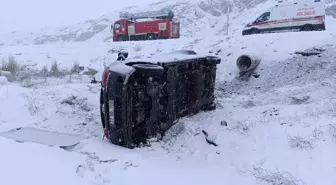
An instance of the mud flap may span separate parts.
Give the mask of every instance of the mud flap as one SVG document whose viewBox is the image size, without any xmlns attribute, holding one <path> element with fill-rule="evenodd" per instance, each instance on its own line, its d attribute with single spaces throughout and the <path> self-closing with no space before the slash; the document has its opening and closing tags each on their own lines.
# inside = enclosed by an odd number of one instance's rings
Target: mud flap
<svg viewBox="0 0 336 185">
<path fill-rule="evenodd" d="M 0 132 L 0 136 L 5 138 L 12 139 L 18 142 L 31 142 L 52 146 L 57 146 L 62 148 L 71 147 L 77 145 L 80 141 L 84 139 L 84 136 L 78 135 L 67 134 L 67 133 L 54 132 L 40 129 L 31 127 L 19 127 L 21 128 L 17 128 L 4 132 Z"/>
</svg>

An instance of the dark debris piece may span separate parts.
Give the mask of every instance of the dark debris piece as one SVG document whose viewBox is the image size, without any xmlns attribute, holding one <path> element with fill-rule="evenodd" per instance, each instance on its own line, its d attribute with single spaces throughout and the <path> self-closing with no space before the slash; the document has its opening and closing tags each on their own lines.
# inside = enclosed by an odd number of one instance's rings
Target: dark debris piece
<svg viewBox="0 0 336 185">
<path fill-rule="evenodd" d="M 294 53 L 300 55 L 305 56 L 309 56 L 320 55 L 323 51 L 324 53 L 325 49 L 319 48 L 311 48 L 313 49 L 309 49 L 304 51 L 297 51 Z"/>
<path fill-rule="evenodd" d="M 221 126 L 228 126 L 227 122 L 224 120 L 221 121 Z"/>
<path fill-rule="evenodd" d="M 217 148 L 218 144 L 208 138 L 208 133 L 206 131 L 202 130 L 202 132 L 205 136 L 205 138 L 206 142 L 210 145 L 216 146 Z"/>
</svg>

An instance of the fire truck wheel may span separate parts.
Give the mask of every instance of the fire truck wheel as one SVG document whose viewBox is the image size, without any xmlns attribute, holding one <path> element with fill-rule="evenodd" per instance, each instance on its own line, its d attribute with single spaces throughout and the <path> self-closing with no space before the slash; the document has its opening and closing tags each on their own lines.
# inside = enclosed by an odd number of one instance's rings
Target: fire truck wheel
<svg viewBox="0 0 336 185">
<path fill-rule="evenodd" d="M 136 64 L 132 65 L 136 70 L 146 74 L 147 75 L 151 76 L 155 76 L 159 77 L 163 75 L 164 71 L 163 67 L 162 67 L 158 65 L 146 63 L 147 64 Z"/>
</svg>

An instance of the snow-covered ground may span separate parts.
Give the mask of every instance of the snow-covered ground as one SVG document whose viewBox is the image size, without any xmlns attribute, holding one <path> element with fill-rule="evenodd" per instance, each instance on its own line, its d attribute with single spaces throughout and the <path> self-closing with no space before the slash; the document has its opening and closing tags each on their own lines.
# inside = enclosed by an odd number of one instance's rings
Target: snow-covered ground
<svg viewBox="0 0 336 185">
<path fill-rule="evenodd" d="M 143 56 L 181 49 L 192 49 L 199 53 L 219 52 L 222 62 L 219 66 L 216 86 L 217 110 L 200 114 L 182 119 L 169 131 L 162 141 L 153 143 L 149 146 L 132 150 L 112 145 L 106 140 L 102 140 L 103 134 L 100 121 L 99 108 L 99 84 L 89 84 L 87 78 L 66 77 L 62 79 L 52 78 L 24 82 L 4 83 L 0 79 L 0 132 L 23 126 L 27 126 L 68 133 L 84 135 L 86 139 L 74 148 L 64 149 L 32 143 L 19 143 L 12 140 L 0 137 L 0 184 L 12 185 L 29 184 L 73 185 L 134 184 L 144 185 L 153 184 L 169 185 L 173 184 L 246 185 L 262 184 L 269 185 L 312 185 L 317 184 L 332 185 L 336 184 L 336 162 L 333 157 L 336 150 L 336 86 L 334 85 L 336 68 L 335 59 L 336 47 L 335 42 L 336 20 L 329 16 L 327 20 L 327 32 L 281 33 L 246 36 L 240 36 L 243 25 L 247 23 L 247 13 L 250 12 L 249 19 L 253 19 L 273 2 L 269 1 L 232 17 L 229 36 L 221 33 L 226 15 L 216 17 L 189 4 L 194 9 L 205 15 L 200 22 L 189 25 L 183 24 L 189 29 L 194 28 L 199 30 L 189 33 L 186 29 L 182 38 L 174 40 L 112 43 L 104 40 L 111 34 L 106 29 L 93 37 L 82 42 L 65 41 L 33 45 L 30 38 L 25 45 L 8 43 L 0 47 L 0 57 L 15 56 L 21 64 L 29 64 L 38 68 L 51 65 L 52 61 L 57 61 L 61 67 L 71 67 L 76 61 L 81 65 L 102 70 L 104 62 L 113 62 L 116 58 L 116 50 L 123 48 L 129 51 L 130 57 Z M 239 55 L 251 53 L 263 58 L 257 72 L 260 76 L 245 82 L 234 78 L 239 74 L 234 62 Z M 294 52 L 314 47 L 324 50 L 321 54 L 314 56 L 300 56 Z M 208 133 L 211 140 L 219 146 L 208 145 L 202 130 Z M 203 26 L 206 22 L 217 26 Z M 223 125 L 224 120 L 228 126 Z"/>
</svg>

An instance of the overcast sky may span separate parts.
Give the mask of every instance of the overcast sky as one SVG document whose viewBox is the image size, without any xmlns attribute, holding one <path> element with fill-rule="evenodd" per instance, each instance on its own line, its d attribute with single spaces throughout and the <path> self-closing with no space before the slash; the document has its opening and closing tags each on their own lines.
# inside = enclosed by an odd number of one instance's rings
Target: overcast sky
<svg viewBox="0 0 336 185">
<path fill-rule="evenodd" d="M 92 18 L 95 18 L 99 16 L 113 11 L 113 10 L 128 6 L 146 4 L 159 1 L 160 0 L 0 0 L 0 33 L 6 33 L 14 31 L 26 31 L 33 30 L 44 27 L 56 26 L 72 24 Z"/>
</svg>

